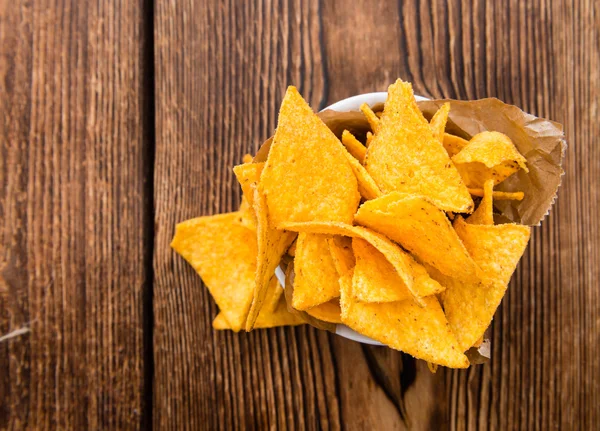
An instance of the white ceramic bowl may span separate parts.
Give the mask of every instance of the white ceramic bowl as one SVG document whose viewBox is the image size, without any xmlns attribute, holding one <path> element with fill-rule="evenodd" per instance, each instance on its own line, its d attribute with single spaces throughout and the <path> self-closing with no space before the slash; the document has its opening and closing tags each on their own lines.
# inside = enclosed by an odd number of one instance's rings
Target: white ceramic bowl
<svg viewBox="0 0 600 431">
<path fill-rule="evenodd" d="M 324 110 L 330 109 L 341 112 L 360 111 L 360 107 L 364 102 L 371 106 L 380 103 L 384 103 L 387 98 L 387 92 L 375 92 L 373 93 L 367 93 L 347 98 L 328 106 Z M 336 334 L 348 339 L 362 343 L 371 345 L 382 346 L 383 344 L 361 334 L 342 324 L 336 325 Z M 282 286 L 285 286 L 285 275 L 282 269 L 278 267 L 275 274 Z M 416 101 L 429 100 L 423 97 L 415 95 Z"/>
</svg>

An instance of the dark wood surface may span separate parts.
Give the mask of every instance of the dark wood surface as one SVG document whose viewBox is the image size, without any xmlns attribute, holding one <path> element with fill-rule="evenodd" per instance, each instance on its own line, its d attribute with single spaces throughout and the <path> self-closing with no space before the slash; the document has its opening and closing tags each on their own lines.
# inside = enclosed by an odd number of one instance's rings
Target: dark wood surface
<svg viewBox="0 0 600 431">
<path fill-rule="evenodd" d="M 32 331 L 0 343 L 0 429 L 342 429 L 596 429 L 600 419 L 600 156 L 598 110 L 600 83 L 600 6 L 594 1 L 565 2 L 556 0 L 475 2 L 465 1 L 186 1 L 167 0 L 111 2 L 0 0 L 0 336 L 25 326 Z M 191 217 L 233 210 L 241 198 L 231 168 L 274 131 L 279 104 L 288 84 L 296 85 L 315 110 L 353 94 L 383 90 L 398 77 L 412 82 L 418 95 L 469 99 L 493 96 L 564 124 L 569 145 L 562 187 L 552 213 L 533 232 L 532 239 L 493 323 L 491 362 L 462 371 L 441 370 L 431 375 L 425 364 L 388 349 L 363 346 L 308 327 L 260 330 L 246 335 L 212 331 L 211 322 L 218 309 L 194 271 L 169 248 L 175 223 Z"/>
</svg>

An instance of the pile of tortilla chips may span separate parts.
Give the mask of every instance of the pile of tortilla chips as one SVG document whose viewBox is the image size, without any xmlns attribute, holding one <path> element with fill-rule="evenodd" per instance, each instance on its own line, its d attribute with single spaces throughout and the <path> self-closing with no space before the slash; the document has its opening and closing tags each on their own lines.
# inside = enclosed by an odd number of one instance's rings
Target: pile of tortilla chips
<svg viewBox="0 0 600 431">
<path fill-rule="evenodd" d="M 411 84 L 399 80 L 389 87 L 387 100 L 382 112 L 374 112 L 365 104 L 361 108 L 370 128 L 360 136 L 345 130 L 337 135 L 315 114 L 294 87 L 289 87 L 282 103 L 276 133 L 252 160 L 250 156 L 233 169 L 244 195 L 238 212 L 192 219 L 178 225 L 172 247 L 188 261 L 201 276 L 221 311 L 212 323 L 215 329 L 247 330 L 310 323 L 323 328 L 341 323 L 368 337 L 433 364 L 462 369 L 470 365 L 465 352 L 480 344 L 530 238 L 530 227 L 513 223 L 495 224 L 494 201 L 524 198 L 521 190 L 498 192 L 493 188 L 518 171 L 528 172 L 527 162 L 507 135 L 494 131 L 484 131 L 466 139 L 445 132 L 451 106 L 445 103 L 428 122 L 416 103 Z M 288 269 L 285 293 L 273 273 L 280 264 Z"/>
</svg>

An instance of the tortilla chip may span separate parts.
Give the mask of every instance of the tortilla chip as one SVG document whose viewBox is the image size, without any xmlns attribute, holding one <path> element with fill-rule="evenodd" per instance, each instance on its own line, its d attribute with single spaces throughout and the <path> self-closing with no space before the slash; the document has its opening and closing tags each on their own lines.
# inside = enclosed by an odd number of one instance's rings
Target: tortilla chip
<svg viewBox="0 0 600 431">
<path fill-rule="evenodd" d="M 242 189 L 243 195 L 251 206 L 253 205 L 254 197 L 254 192 L 252 188 L 252 184 L 258 183 L 265 163 L 248 163 L 246 164 L 238 165 L 233 168 L 234 173 Z"/>
<path fill-rule="evenodd" d="M 336 298 L 328 302 L 319 305 L 309 309 L 305 312 L 313 317 L 323 321 L 332 323 L 341 324 L 341 311 L 339 303 L 339 299 Z"/>
<path fill-rule="evenodd" d="M 459 351 L 457 342 L 449 326 L 443 311 L 436 297 L 430 296 L 424 299 L 424 306 L 420 307 L 412 301 L 373 304 L 354 302 L 352 291 L 352 283 L 345 277 L 340 280 L 341 292 L 340 304 L 342 309 L 342 319 L 343 323 L 358 332 L 393 348 L 409 354 L 417 358 L 441 365 L 454 368 L 468 368 L 469 362 L 465 355 Z"/>
<path fill-rule="evenodd" d="M 280 228 L 284 222 L 331 221 L 350 223 L 360 200 L 356 178 L 344 154 L 345 148 L 329 128 L 315 114 L 293 86 L 288 88 L 280 110 L 278 125 L 259 184 L 267 199 L 271 228 Z"/>
<path fill-rule="evenodd" d="M 176 233 L 171 245 L 175 251 L 187 260 L 202 278 L 212 296 L 234 331 L 238 331 L 243 328 L 253 296 L 258 247 L 255 233 L 243 226 L 240 222 L 240 212 L 236 212 L 213 216 L 196 218 L 177 224 Z"/>
<path fill-rule="evenodd" d="M 279 282 L 277 278 L 273 275 L 270 280 L 268 285 L 267 292 L 263 306 L 261 311 L 269 313 L 273 312 L 275 310 L 283 296 L 283 289 Z M 260 312 L 259 315 L 260 318 Z"/>
<path fill-rule="evenodd" d="M 248 202 L 245 196 L 242 196 L 242 200 L 238 211 L 240 214 L 240 220 L 241 224 L 256 233 L 256 216 L 253 208 Z"/>
<path fill-rule="evenodd" d="M 448 288 L 440 296 L 448 320 L 452 329 L 456 336 L 461 351 L 466 351 L 481 338 L 493 319 L 494 314 L 504 295 L 510 278 L 528 243 L 530 232 L 528 227 L 514 224 L 494 225 L 475 225 L 467 224 L 461 217 L 457 217 L 455 224 L 457 232 L 464 242 L 476 262 L 491 281 L 487 283 L 466 283 L 432 272 L 430 274 Z"/>
<path fill-rule="evenodd" d="M 373 133 L 377 133 L 379 128 L 380 122 L 379 117 L 373 112 L 371 108 L 367 103 L 363 103 L 360 107 L 360 109 L 363 113 L 368 121 Z"/>
<path fill-rule="evenodd" d="M 363 163 L 366 152 L 366 147 L 359 141 L 348 131 L 344 129 L 342 136 L 342 142 L 348 152 L 361 164 Z"/>
<path fill-rule="evenodd" d="M 526 160 L 518 151 L 509 137 L 501 133 L 486 131 L 473 136 L 467 145 L 458 153 L 452 159 L 468 187 L 473 188 L 482 188 L 486 180 L 494 178 L 494 185 L 498 184 L 517 171 L 522 168 L 527 172 Z"/>
<path fill-rule="evenodd" d="M 288 249 L 287 252 L 287 254 L 293 257 L 295 257 L 296 252 L 296 248 L 297 240 L 295 240 Z"/>
<path fill-rule="evenodd" d="M 374 199 L 381 196 L 381 191 L 370 175 L 363 166 L 354 156 L 344 149 L 344 153 L 348 161 L 357 180 L 358 189 L 360 196 L 367 200 Z"/>
<path fill-rule="evenodd" d="M 269 228 L 269 216 L 265 197 L 261 192 L 259 188 L 254 187 L 254 208 L 257 219 L 257 251 L 258 257 L 256 265 L 255 285 L 252 302 L 248 315 L 246 326 L 247 331 L 252 330 L 269 290 L 269 282 L 274 273 L 276 267 L 278 266 L 282 256 L 292 243 L 295 237 L 294 233 Z"/>
<path fill-rule="evenodd" d="M 345 274 L 351 269 L 355 267 L 355 258 L 352 247 L 352 238 L 337 235 L 328 239 L 328 243 L 331 255 L 337 272 L 340 277 Z"/>
<path fill-rule="evenodd" d="M 372 141 L 374 136 L 372 132 L 367 132 L 366 137 L 366 147 L 368 148 Z"/>
<path fill-rule="evenodd" d="M 524 192 L 513 192 L 493 191 L 492 195 L 493 201 L 502 200 L 516 200 L 520 201 L 524 199 Z M 484 195 L 484 189 L 474 188 L 468 188 L 469 192 L 472 196 L 483 197 Z"/>
<path fill-rule="evenodd" d="M 322 222 L 313 222 L 311 223 L 287 223 L 282 226 L 284 229 L 297 232 L 316 233 L 330 235 L 337 235 L 360 238 L 365 240 L 383 254 L 386 258 L 393 266 L 406 286 L 413 296 L 414 301 L 420 304 L 424 304 L 422 298 L 433 294 L 441 290 L 441 286 L 429 276 L 423 266 L 418 263 L 407 253 L 384 236 L 360 226 L 347 225 L 342 223 Z"/>
<path fill-rule="evenodd" d="M 292 302 L 292 307 L 298 310 L 306 310 L 329 301 L 340 296 L 339 289 L 338 275 L 329 248 L 328 241 L 331 237 L 327 235 L 300 233 L 297 240 L 296 255 L 294 264 L 296 276 L 295 275 L 294 292 Z"/>
<path fill-rule="evenodd" d="M 367 242 L 359 238 L 353 238 L 352 244 L 356 260 L 356 264 L 352 281 L 352 291 L 353 299 L 358 302 L 374 303 L 381 302 L 390 302 L 406 300 L 413 298 L 411 294 L 393 266 L 388 261 L 384 255 Z"/>
<path fill-rule="evenodd" d="M 420 261 L 425 262 L 437 268 L 444 274 L 463 280 L 473 281 L 478 280 L 477 267 L 469 255 L 453 228 L 445 213 L 423 197 L 405 195 L 397 192 L 393 192 L 378 199 L 365 202 L 360 208 L 355 217 L 356 222 L 380 233 L 397 242 L 403 247 L 415 255 Z"/>
<path fill-rule="evenodd" d="M 264 329 L 283 326 L 295 326 L 307 323 L 306 322 L 288 311 L 285 301 L 282 299 L 272 311 L 261 310 L 254 326 L 254 329 Z M 219 313 L 213 321 L 213 328 L 217 330 L 222 330 L 231 329 L 229 324 L 222 313 Z"/>
<path fill-rule="evenodd" d="M 434 136 L 439 142 L 443 144 L 444 140 L 444 133 L 450 109 L 450 103 L 446 101 L 439 109 L 432 118 L 430 122 L 430 126 Z"/>
<path fill-rule="evenodd" d="M 457 154 L 467 145 L 468 145 L 469 141 L 457 136 L 448 133 L 444 133 L 443 141 L 443 145 L 450 158 Z"/>
<path fill-rule="evenodd" d="M 242 163 L 248 164 L 253 162 L 253 157 L 252 155 L 247 153 L 247 154 L 244 155 L 242 161 L 244 162 Z"/>
<path fill-rule="evenodd" d="M 388 88 L 388 97 L 380 123 L 380 127 L 368 149 L 365 161 L 365 167 L 384 194 L 393 191 L 397 191 L 425 196 L 442 210 L 468 213 L 472 212 L 474 206 L 470 195 L 459 173 L 441 144 L 434 136 L 428 123 L 417 106 L 412 90 L 412 85 L 399 80 Z"/>
<path fill-rule="evenodd" d="M 466 222 L 471 224 L 490 225 L 494 225 L 493 208 L 493 194 L 494 180 L 490 179 L 485 182 L 484 187 L 484 196 L 475 212 L 466 219 Z"/>
<path fill-rule="evenodd" d="M 217 316 L 214 319 L 212 323 L 213 329 L 218 330 L 224 330 L 231 329 L 231 327 L 229 323 L 222 312 L 219 312 Z"/>
</svg>

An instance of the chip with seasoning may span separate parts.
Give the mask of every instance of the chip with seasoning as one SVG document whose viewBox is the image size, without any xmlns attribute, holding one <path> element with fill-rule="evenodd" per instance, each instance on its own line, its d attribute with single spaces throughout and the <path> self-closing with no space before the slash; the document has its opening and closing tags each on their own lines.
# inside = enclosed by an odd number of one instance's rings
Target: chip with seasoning
<svg viewBox="0 0 600 431">
<path fill-rule="evenodd" d="M 297 316 L 289 312 L 284 298 L 282 298 L 271 312 L 264 309 L 260 312 L 253 329 L 263 329 L 281 326 L 294 326 L 307 323 Z M 214 319 L 212 324 L 214 329 L 223 330 L 232 329 L 231 326 L 227 320 L 224 313 L 220 312 Z"/>
<path fill-rule="evenodd" d="M 432 130 L 434 136 L 439 142 L 443 144 L 444 140 L 444 134 L 447 121 L 450 109 L 450 103 L 447 102 L 442 105 L 432 118 L 430 122 L 430 126 Z"/>
<path fill-rule="evenodd" d="M 342 323 L 341 316 L 341 311 L 339 303 L 339 299 L 335 299 L 306 310 L 307 313 L 313 317 L 322 321 L 332 323 Z"/>
</svg>

